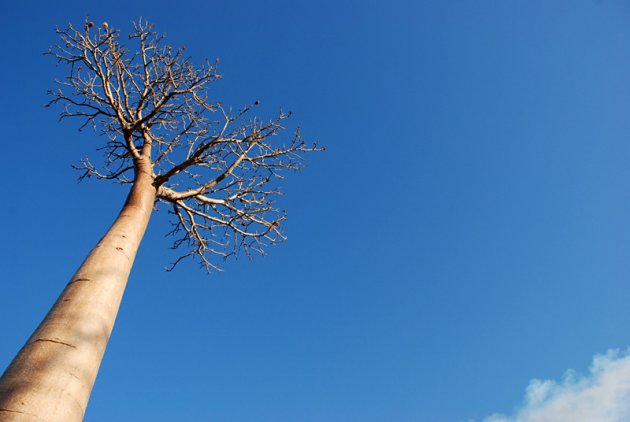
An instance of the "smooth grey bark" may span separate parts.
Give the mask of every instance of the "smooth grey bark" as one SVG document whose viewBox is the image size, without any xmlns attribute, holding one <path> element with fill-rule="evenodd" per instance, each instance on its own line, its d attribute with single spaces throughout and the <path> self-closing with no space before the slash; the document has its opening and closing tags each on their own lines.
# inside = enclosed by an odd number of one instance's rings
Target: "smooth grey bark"
<svg viewBox="0 0 630 422">
<path fill-rule="evenodd" d="M 73 422 L 82 420 L 107 343 L 109 339 L 133 262 L 153 209 L 156 193 L 151 172 L 148 168 L 143 171 L 137 168 L 134 184 L 120 213 L 109 230 L 92 251 L 71 279 L 52 308 L 37 329 L 17 355 L 0 379 L 0 422 L 14 421 L 26 422 L 37 421 Z"/>
</svg>

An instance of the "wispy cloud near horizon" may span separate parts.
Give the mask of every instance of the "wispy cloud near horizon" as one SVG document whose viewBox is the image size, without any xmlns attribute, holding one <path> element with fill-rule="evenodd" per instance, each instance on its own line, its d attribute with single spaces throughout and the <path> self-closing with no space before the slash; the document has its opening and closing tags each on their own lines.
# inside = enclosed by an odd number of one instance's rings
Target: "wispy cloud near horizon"
<svg viewBox="0 0 630 422">
<path fill-rule="evenodd" d="M 533 379 L 526 389 L 524 400 L 511 416 L 500 414 L 494 414 L 484 419 L 484 422 L 621 422 L 630 421 L 630 350 L 621 353 L 617 350 L 609 350 L 606 354 L 595 355 L 588 374 L 583 376 L 572 370 L 568 370 L 561 381 Z"/>
</svg>

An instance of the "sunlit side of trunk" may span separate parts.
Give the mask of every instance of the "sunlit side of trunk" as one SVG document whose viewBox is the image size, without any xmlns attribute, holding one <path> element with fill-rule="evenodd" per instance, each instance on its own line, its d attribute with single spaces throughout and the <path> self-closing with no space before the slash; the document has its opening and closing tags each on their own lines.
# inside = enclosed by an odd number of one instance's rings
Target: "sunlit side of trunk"
<svg viewBox="0 0 630 422">
<path fill-rule="evenodd" d="M 82 420 L 106 346 L 110 336 L 135 256 L 151 215 L 156 193 L 149 172 L 139 171 L 123 208 L 110 229 L 92 251 L 64 289 L 61 295 L 40 325 L 14 359 L 0 379 L 0 421 L 48 421 L 71 422 Z"/>
</svg>

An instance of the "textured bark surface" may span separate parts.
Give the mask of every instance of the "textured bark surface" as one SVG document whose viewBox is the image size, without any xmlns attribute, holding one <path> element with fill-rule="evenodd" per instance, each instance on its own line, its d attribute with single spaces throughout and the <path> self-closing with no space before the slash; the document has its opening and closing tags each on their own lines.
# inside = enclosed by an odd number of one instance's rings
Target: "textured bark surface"
<svg viewBox="0 0 630 422">
<path fill-rule="evenodd" d="M 82 420 L 101 360 L 111 333 L 135 255 L 148 223 L 154 203 L 156 191 L 152 184 L 153 180 L 148 172 L 139 171 L 123 208 L 113 225 L 89 255 L 67 285 L 57 301 L 43 321 L 21 350 L 0 379 L 0 421 L 49 421 L 70 422 Z"/>
</svg>

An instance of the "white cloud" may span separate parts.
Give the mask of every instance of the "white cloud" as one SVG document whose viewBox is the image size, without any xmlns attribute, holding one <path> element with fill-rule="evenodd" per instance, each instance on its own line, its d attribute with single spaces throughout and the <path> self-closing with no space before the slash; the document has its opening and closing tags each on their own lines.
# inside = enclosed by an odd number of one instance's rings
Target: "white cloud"
<svg viewBox="0 0 630 422">
<path fill-rule="evenodd" d="M 527 388 L 523 404 L 512 416 L 496 414 L 486 418 L 485 422 L 630 422 L 630 352 L 620 353 L 616 350 L 611 350 L 603 355 L 595 355 L 588 376 L 580 376 L 570 369 L 560 382 L 549 380 L 532 380 Z"/>
</svg>

